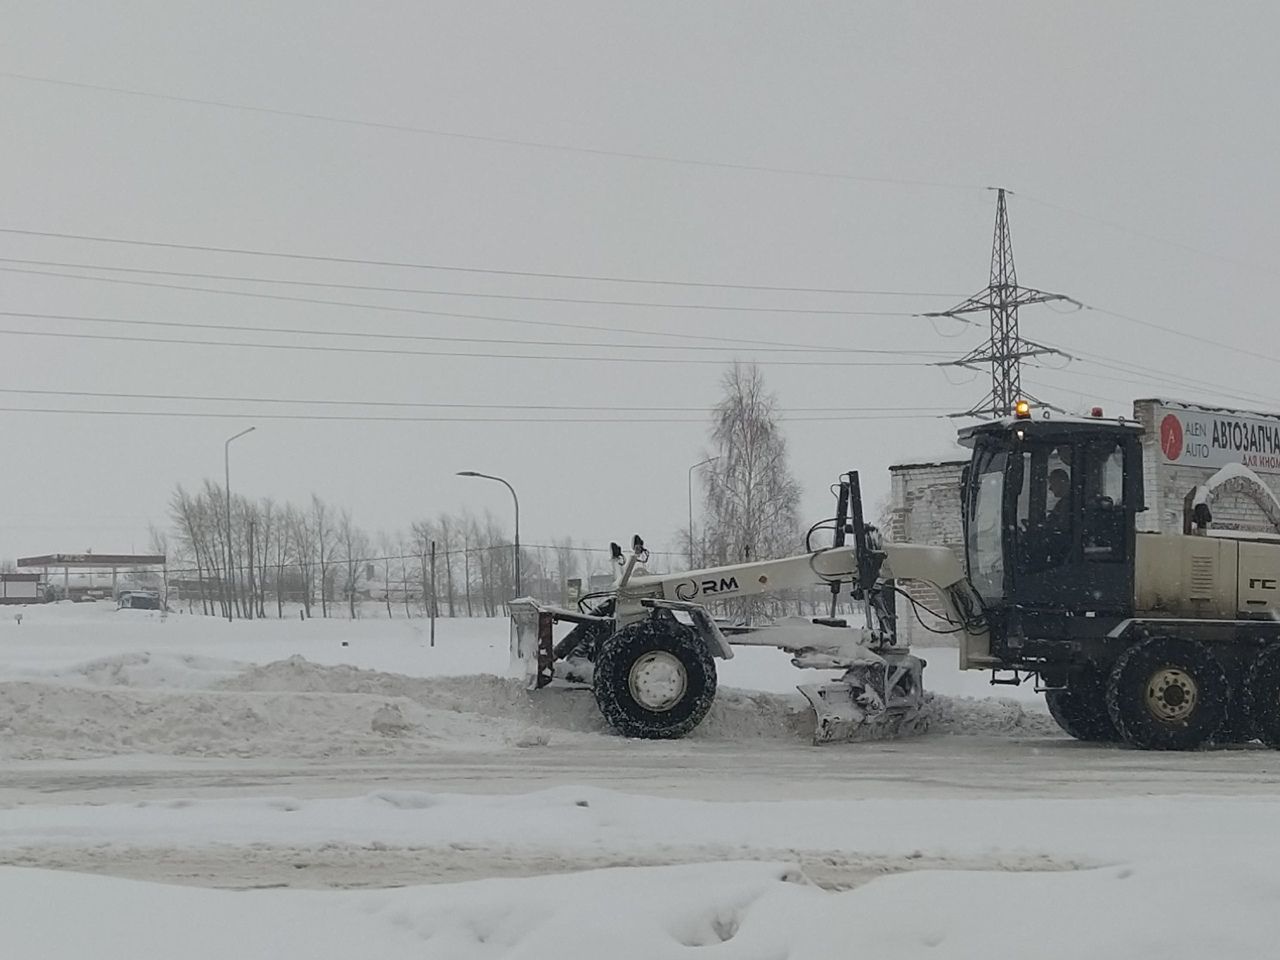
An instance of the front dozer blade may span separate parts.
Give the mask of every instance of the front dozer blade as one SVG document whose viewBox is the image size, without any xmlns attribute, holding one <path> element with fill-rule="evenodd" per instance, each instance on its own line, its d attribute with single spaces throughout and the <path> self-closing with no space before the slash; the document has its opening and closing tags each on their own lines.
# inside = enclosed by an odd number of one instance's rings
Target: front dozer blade
<svg viewBox="0 0 1280 960">
<path fill-rule="evenodd" d="M 533 690 L 546 686 L 552 681 L 554 674 L 553 631 L 554 615 L 531 599 L 517 599 L 508 602 L 511 624 L 510 646 L 512 670 L 523 677 L 527 688 Z"/>
</svg>

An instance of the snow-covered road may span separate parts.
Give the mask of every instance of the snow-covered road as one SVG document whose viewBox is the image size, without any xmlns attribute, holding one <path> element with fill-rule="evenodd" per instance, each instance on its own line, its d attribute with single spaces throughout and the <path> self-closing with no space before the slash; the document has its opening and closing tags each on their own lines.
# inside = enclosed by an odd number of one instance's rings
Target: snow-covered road
<svg viewBox="0 0 1280 960">
<path fill-rule="evenodd" d="M 1034 926 L 1039 895 L 1095 911 L 1096 955 L 1191 957 L 1218 920 L 1188 919 L 1182 939 L 1128 930 L 1129 917 L 1188 916 L 1194 901 L 1232 912 L 1245 957 L 1280 933 L 1271 915 L 1244 907 L 1277 887 L 1272 824 L 1280 813 L 1280 755 L 1255 747 L 1167 755 L 1077 743 L 1059 733 L 1030 689 L 988 688 L 983 676 L 957 673 L 954 650 L 927 650 L 932 732 L 914 738 L 812 747 L 794 682 L 807 678 L 773 651 L 749 650 L 724 666 L 718 704 L 697 734 L 679 742 L 626 742 L 604 728 L 586 691 L 527 692 L 506 678 L 506 626 L 500 621 L 443 622 L 433 649 L 420 621 L 235 623 L 114 611 L 102 606 L 29 608 L 22 623 L 0 622 L 0 929 L 20 944 L 43 890 L 111 905 L 111 930 L 140 903 L 169 902 L 198 922 L 226 916 L 229 904 L 206 890 L 173 896 L 114 878 L 255 891 L 266 886 L 348 891 L 411 885 L 388 900 L 242 900 L 227 922 L 265 944 L 345 945 L 346 934 L 328 936 L 332 916 L 368 916 L 378 956 L 593 957 L 610 941 L 607 930 L 579 927 L 573 953 L 550 953 L 548 928 L 573 925 L 573 907 L 601 910 L 634 930 L 634 956 L 677 956 L 690 944 L 722 943 L 725 957 L 826 956 L 849 941 L 848 915 L 878 915 L 880 956 L 992 956 L 1011 941 L 996 919 L 1015 905 Z M 72 932 L 25 956 L 84 957 Z M 1079 956 L 1034 937 L 1017 941 L 1022 955 Z M 133 957 L 165 956 L 122 931 L 117 942 Z M 508 898 L 547 904 L 541 917 L 510 914 Z M 262 927 L 294 913 L 315 935 Z M 827 940 L 789 919 L 795 914 L 825 925 Z M 986 922 L 979 890 L 1003 899 Z M 789 862 L 795 871 L 735 861 Z M 571 904 L 554 901 L 560 883 Z"/>
</svg>

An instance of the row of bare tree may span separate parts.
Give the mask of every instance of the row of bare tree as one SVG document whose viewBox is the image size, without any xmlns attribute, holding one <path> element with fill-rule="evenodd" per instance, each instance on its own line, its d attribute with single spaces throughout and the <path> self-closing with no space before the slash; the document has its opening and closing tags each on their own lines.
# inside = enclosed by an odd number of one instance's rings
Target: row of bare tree
<svg viewBox="0 0 1280 960">
<path fill-rule="evenodd" d="M 305 506 L 233 495 L 228 509 L 225 488 L 209 479 L 196 492 L 177 486 L 170 501 L 171 533 L 153 532 L 154 548 L 168 556 L 171 582 L 179 594 L 204 613 L 231 618 L 284 617 L 286 605 L 300 605 L 303 617 L 328 616 L 344 605 L 348 616 L 356 617 L 360 600 L 383 602 L 389 617 L 397 607 L 405 615 L 496 616 L 515 591 L 512 534 L 490 515 L 447 515 L 413 523 L 407 531 L 371 536 L 353 521 L 351 513 L 313 496 Z M 577 547 L 568 537 L 551 545 L 522 548 L 522 592 L 561 597 L 570 578 L 588 579 L 607 570 L 607 551 Z"/>
<path fill-rule="evenodd" d="M 356 616 L 358 598 L 384 601 L 390 617 L 394 596 L 409 615 L 414 605 L 436 616 L 495 616 L 517 591 L 511 534 L 490 516 L 448 515 L 413 523 L 407 532 L 371 537 L 354 523 L 348 510 L 334 508 L 314 496 L 304 506 L 234 497 L 228 507 L 224 488 L 210 480 L 196 493 L 177 488 L 170 504 L 174 533 L 165 554 L 186 560 L 193 569 L 202 610 L 228 617 L 264 617 L 270 603 L 281 617 L 286 603 L 298 602 L 308 618 L 317 604 L 323 617 L 345 601 L 350 615 Z M 690 523 L 687 556 L 657 569 L 733 564 L 797 553 L 801 545 L 799 514 L 800 487 L 788 468 L 788 453 L 777 403 L 757 366 L 734 364 L 721 377 L 721 398 L 712 412 L 704 475 L 704 527 L 700 536 Z M 588 586 L 591 575 L 607 571 L 607 553 L 584 550 L 567 541 L 521 551 L 522 593 L 563 599 L 566 580 L 580 576 Z M 816 612 L 831 599 L 825 588 L 743 597 L 721 611 L 745 622 L 791 613 Z"/>
</svg>

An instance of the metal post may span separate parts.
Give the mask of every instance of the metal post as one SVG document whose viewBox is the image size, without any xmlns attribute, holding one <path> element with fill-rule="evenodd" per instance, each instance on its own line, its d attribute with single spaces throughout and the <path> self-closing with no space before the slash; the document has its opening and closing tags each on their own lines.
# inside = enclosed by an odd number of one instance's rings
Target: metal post
<svg viewBox="0 0 1280 960">
<path fill-rule="evenodd" d="M 435 645 L 435 626 L 437 611 L 436 588 L 436 541 L 430 540 L 430 574 L 431 578 L 429 610 L 430 620 L 430 645 L 433 649 Z"/>
<path fill-rule="evenodd" d="M 255 427 L 251 426 L 227 439 L 224 444 L 224 469 L 226 513 L 227 564 L 224 578 L 226 582 L 224 588 L 227 604 L 227 618 L 229 622 L 233 619 L 233 600 L 235 596 L 235 589 L 232 579 L 234 566 L 231 519 L 231 492 L 229 476 L 229 447 L 231 442 L 255 430 Z"/>
<path fill-rule="evenodd" d="M 248 619 L 254 619 L 256 603 L 254 576 L 254 543 L 255 521 L 250 518 L 248 530 L 248 607 L 246 613 Z"/>
<path fill-rule="evenodd" d="M 689 561 L 691 568 L 695 563 L 693 548 L 693 524 L 692 495 L 692 474 L 694 470 L 703 465 L 717 461 L 721 457 L 717 456 L 705 459 L 689 467 L 687 476 L 688 494 L 688 528 L 689 550 Z"/>
<path fill-rule="evenodd" d="M 522 586 L 519 529 L 519 502 L 515 491 L 511 484 L 502 478 L 473 471 L 459 471 L 458 476 L 481 478 L 493 480 L 502 483 L 509 490 L 513 498 L 515 517 L 514 546 L 514 562 L 515 592 L 517 596 L 522 596 Z"/>
</svg>

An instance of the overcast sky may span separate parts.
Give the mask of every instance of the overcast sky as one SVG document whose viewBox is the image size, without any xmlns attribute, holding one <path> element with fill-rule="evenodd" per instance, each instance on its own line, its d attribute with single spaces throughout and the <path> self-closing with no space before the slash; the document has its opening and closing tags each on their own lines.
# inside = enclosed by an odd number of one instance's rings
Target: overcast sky
<svg viewBox="0 0 1280 960">
<path fill-rule="evenodd" d="M 1060 405 L 1127 412 L 1134 397 L 1161 396 L 1280 411 L 1272 280 L 1280 247 L 1278 6 L 1271 3 L 585 3 L 7 2 L 0 37 L 0 228 L 425 265 L 719 284 L 715 287 L 625 283 L 302 260 L 0 233 L 0 257 L 77 267 L 0 262 L 0 438 L 0 558 L 55 551 L 145 549 L 148 523 L 165 524 L 171 488 L 222 475 L 224 439 L 254 424 L 233 447 L 233 488 L 250 495 L 302 500 L 312 492 L 347 507 L 371 532 L 462 507 L 509 517 L 510 498 L 499 485 L 454 477 L 461 468 L 503 474 L 521 493 L 523 540 L 566 535 L 601 544 L 641 531 L 653 545 L 676 543 L 686 514 L 686 468 L 706 454 L 705 409 L 715 402 L 723 363 L 759 358 L 786 417 L 860 418 L 786 423 L 793 471 L 805 487 L 804 516 L 829 515 L 829 485 L 843 469 L 861 468 L 872 503 L 886 495 L 890 462 L 952 457 L 955 422 L 935 416 L 982 399 L 989 377 L 928 365 L 977 346 L 986 329 L 917 318 L 981 289 L 987 280 L 995 197 L 986 186 L 1007 186 L 1019 281 L 1130 317 L 1038 307 L 1022 311 L 1022 334 L 1076 354 L 1023 372 L 1028 387 Z M 126 399 L 13 392 L 26 390 L 497 406 L 369 407 Z M 266 414 L 526 418 L 530 422 L 344 422 L 273 419 Z M 87 276 L 396 307 L 397 311 L 74 279 Z M 366 286 L 360 290 L 89 270 L 84 265 Z M 506 344 L 260 333 L 270 328 L 512 340 Z M 127 342 L 79 335 L 338 347 L 381 353 Z M 750 308 L 742 311 L 476 297 L 480 294 Z M 248 327 L 241 331 L 85 322 L 57 315 Z M 198 418 L 15 411 L 20 408 L 218 413 Z M 67 84 L 85 84 L 282 111 L 203 105 Z M 678 419 L 678 423 L 550 423 L 568 417 Z M 750 290 L 742 285 L 898 292 L 909 295 Z M 912 419 L 868 419 L 887 406 L 921 414 Z M 713 164 L 675 163 L 616 154 L 658 155 Z M 508 318 L 442 317 L 413 309 Z M 827 348 L 798 354 L 768 344 Z"/>
</svg>

